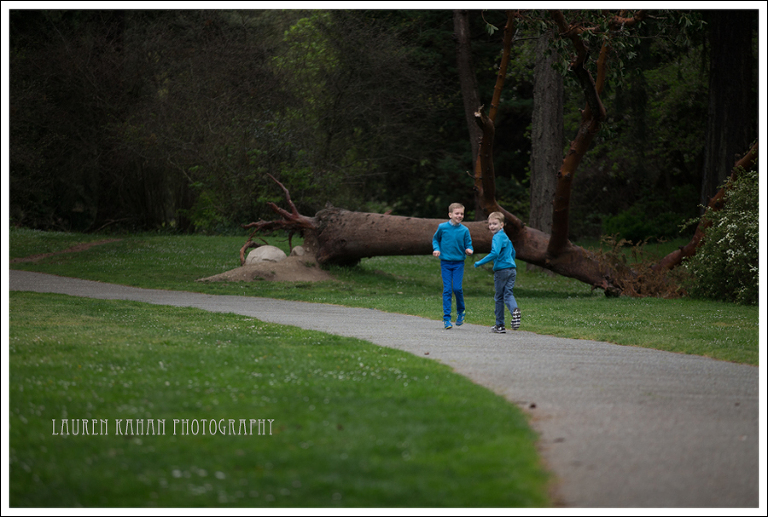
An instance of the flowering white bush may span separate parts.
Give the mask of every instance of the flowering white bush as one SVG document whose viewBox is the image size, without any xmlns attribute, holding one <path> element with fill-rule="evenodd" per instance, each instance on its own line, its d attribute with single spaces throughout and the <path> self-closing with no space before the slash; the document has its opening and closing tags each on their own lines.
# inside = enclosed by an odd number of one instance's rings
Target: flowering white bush
<svg viewBox="0 0 768 517">
<path fill-rule="evenodd" d="M 709 298 L 749 305 L 756 305 L 759 297 L 758 278 L 759 225 L 758 188 L 758 171 L 749 171 L 742 173 L 727 192 L 723 208 L 716 212 L 708 208 L 705 216 L 713 223 L 705 232 L 704 242 L 695 255 L 688 260 L 684 266 L 692 276 L 687 290 L 692 297 Z"/>
</svg>

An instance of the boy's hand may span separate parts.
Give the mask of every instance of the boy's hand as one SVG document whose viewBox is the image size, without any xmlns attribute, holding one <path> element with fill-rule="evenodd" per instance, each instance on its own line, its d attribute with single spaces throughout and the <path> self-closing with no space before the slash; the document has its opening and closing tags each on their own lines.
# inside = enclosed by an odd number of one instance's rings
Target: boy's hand
<svg viewBox="0 0 768 517">
<path fill-rule="evenodd" d="M 473 254 L 473 250 L 471 249 L 466 249 L 465 251 L 467 255 L 471 255 Z"/>
<path fill-rule="evenodd" d="M 440 256 L 440 251 L 438 250 L 434 250 L 433 252 L 433 256 L 438 257 Z"/>
</svg>

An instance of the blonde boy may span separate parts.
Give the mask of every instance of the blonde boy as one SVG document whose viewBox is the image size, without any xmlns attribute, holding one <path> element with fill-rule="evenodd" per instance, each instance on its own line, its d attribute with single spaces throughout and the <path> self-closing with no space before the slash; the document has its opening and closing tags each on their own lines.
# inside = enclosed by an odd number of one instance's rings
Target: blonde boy
<svg viewBox="0 0 768 517">
<path fill-rule="evenodd" d="M 441 258 L 441 273 L 443 284 L 443 309 L 444 329 L 451 329 L 452 295 L 456 297 L 457 314 L 456 325 L 460 326 L 464 323 L 465 313 L 465 307 L 462 284 L 463 280 L 465 256 L 472 255 L 473 249 L 469 229 L 461 223 L 464 217 L 465 207 L 459 203 L 454 203 L 449 206 L 449 221 L 440 224 L 433 238 L 433 256 Z"/>
<path fill-rule="evenodd" d="M 516 277 L 516 268 L 515 259 L 516 253 L 511 241 L 503 230 L 504 224 L 504 215 L 499 212 L 493 212 L 488 217 L 488 228 L 493 234 L 491 252 L 484 258 L 473 265 L 477 267 L 493 260 L 495 296 L 495 313 L 496 325 L 490 330 L 495 333 L 506 333 L 504 324 L 505 318 L 504 306 L 508 308 L 512 315 L 511 326 L 513 330 L 517 330 L 520 325 L 521 314 L 513 293 Z"/>
</svg>

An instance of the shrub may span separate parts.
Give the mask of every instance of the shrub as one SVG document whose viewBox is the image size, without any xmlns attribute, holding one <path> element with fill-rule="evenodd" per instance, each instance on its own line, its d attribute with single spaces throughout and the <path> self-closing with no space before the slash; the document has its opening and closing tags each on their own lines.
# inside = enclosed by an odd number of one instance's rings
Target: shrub
<svg viewBox="0 0 768 517">
<path fill-rule="evenodd" d="M 759 225 L 758 190 L 758 173 L 754 171 L 742 173 L 727 191 L 723 208 L 718 211 L 706 210 L 705 217 L 713 223 L 705 232 L 703 243 L 695 255 L 685 262 L 684 266 L 691 276 L 687 286 L 688 292 L 692 297 L 714 299 L 748 305 L 756 305 L 759 297 L 758 276 Z"/>
<path fill-rule="evenodd" d="M 675 187 L 665 196 L 651 194 L 616 215 L 611 215 L 604 217 L 602 234 L 607 235 L 616 235 L 635 244 L 647 240 L 651 241 L 656 240 L 673 239 L 681 236 L 680 227 L 683 222 L 696 214 L 696 201 L 690 201 L 698 198 L 698 192 L 688 187 Z"/>
</svg>

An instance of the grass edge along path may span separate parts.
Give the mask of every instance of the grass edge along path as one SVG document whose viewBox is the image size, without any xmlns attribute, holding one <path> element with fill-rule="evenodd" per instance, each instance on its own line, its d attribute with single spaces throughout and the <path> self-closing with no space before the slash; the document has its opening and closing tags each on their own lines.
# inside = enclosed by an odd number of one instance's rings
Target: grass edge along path
<svg viewBox="0 0 768 517">
<path fill-rule="evenodd" d="M 13 507 L 539 507 L 548 506 L 548 478 L 535 451 L 536 438 L 520 408 L 434 361 L 354 339 L 266 323 L 250 317 L 132 302 L 83 299 L 61 294 L 10 293 L 10 502 Z M 173 419 L 226 420 L 273 418 L 272 435 L 234 435 L 210 434 L 173 434 Z M 83 423 L 74 436 L 74 420 L 107 420 L 110 434 L 83 434 Z M 138 420 L 147 432 L 149 420 L 165 419 L 165 435 L 138 433 Z M 115 419 L 132 420 L 134 434 L 116 435 Z M 67 435 L 61 436 L 63 419 L 68 419 Z"/>
<path fill-rule="evenodd" d="M 336 282 L 230 282 L 200 283 L 197 279 L 236 268 L 240 264 L 237 251 L 242 244 L 241 237 L 140 234 L 126 236 L 120 241 L 94 247 L 82 252 L 58 255 L 31 262 L 14 264 L 14 268 L 148 288 L 263 297 L 360 307 L 424 317 L 439 321 L 441 316 L 439 260 L 430 257 L 374 257 L 353 268 L 332 268 Z M 601 292 L 573 279 L 527 271 L 522 261 L 518 270 L 516 295 L 523 311 L 523 329 L 539 334 L 607 342 L 709 357 L 715 359 L 754 365 L 760 364 L 758 308 L 720 302 L 685 299 L 628 298 L 607 299 Z M 493 278 L 490 269 L 474 270 L 467 261 L 464 286 L 468 322 L 491 326 L 493 322 Z M 78 234 L 51 235 L 55 232 L 11 229 L 12 257 L 32 250 L 61 251 L 77 242 Z M 285 239 L 274 237 L 267 241 L 288 251 Z M 82 239 L 91 242 L 101 237 L 89 235 Z"/>
</svg>

